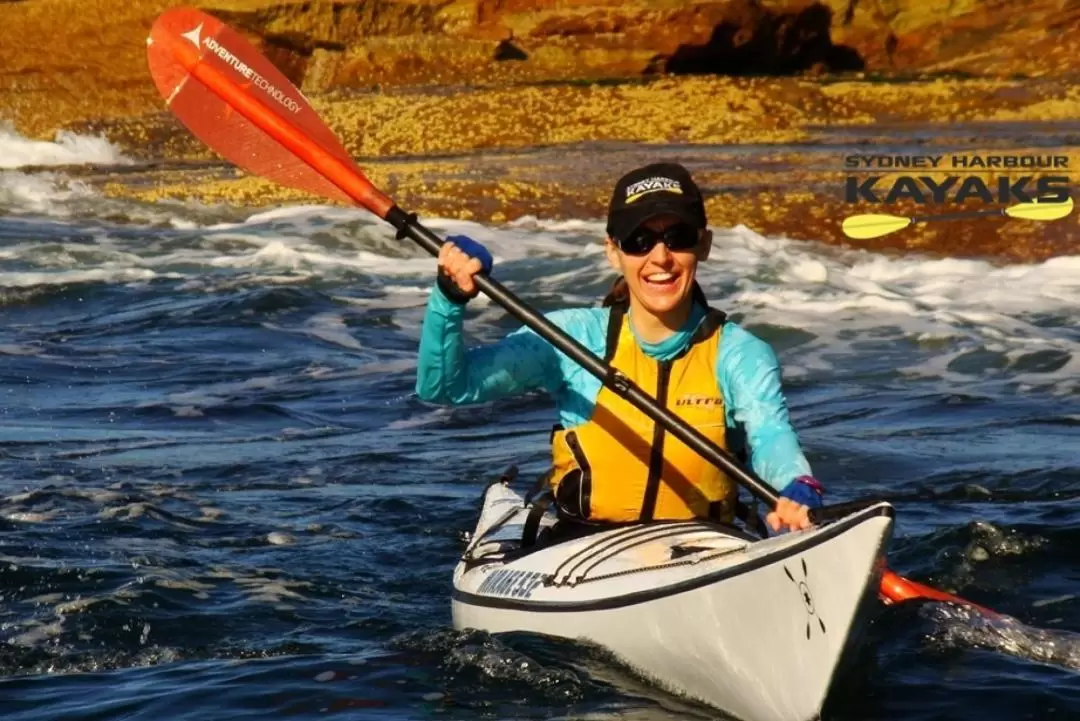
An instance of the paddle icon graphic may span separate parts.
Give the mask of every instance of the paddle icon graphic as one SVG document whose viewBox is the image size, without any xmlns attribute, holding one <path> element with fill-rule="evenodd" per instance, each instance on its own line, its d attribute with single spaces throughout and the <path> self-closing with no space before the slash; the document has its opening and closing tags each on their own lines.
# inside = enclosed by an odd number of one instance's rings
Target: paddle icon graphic
<svg viewBox="0 0 1080 721">
<path fill-rule="evenodd" d="M 884 214 L 863 214 L 850 216 L 843 221 L 842 230 L 850 239 L 871 239 L 893 233 L 915 224 L 936 221 L 963 219 L 981 217 L 1002 216 L 1031 221 L 1053 221 L 1067 216 L 1073 211 L 1073 201 L 1070 197 L 1063 201 L 1044 202 L 1036 201 L 1018 204 L 1003 208 L 965 211 L 926 216 L 903 216 Z"/>
<path fill-rule="evenodd" d="M 296 87 L 242 36 L 212 16 L 193 8 L 174 8 L 159 16 L 152 27 L 147 50 L 148 65 L 156 86 L 172 112 L 196 136 L 224 158 L 254 174 L 337 202 L 364 207 L 396 228 L 398 239 L 411 239 L 435 257 L 444 241 L 372 184 Z M 731 477 L 772 509 L 778 501 L 778 492 L 727 452 L 707 438 L 495 280 L 482 273 L 474 277 L 478 289 L 701 456 Z M 947 600 L 980 608 L 960 598 L 910 581 L 884 568 L 879 595 L 890 603 L 918 597 Z M 878 499 L 832 505 L 813 511 L 811 518 L 817 525 L 880 504 Z"/>
<path fill-rule="evenodd" d="M 813 626 L 813 621 L 816 619 L 822 633 L 826 634 L 826 625 L 817 612 L 809 586 L 808 568 L 805 559 L 801 559 L 802 580 L 798 580 L 785 563 L 783 568 L 788 578 L 795 584 L 802 599 L 807 613 L 806 632 L 806 639 L 810 639 Z"/>
</svg>

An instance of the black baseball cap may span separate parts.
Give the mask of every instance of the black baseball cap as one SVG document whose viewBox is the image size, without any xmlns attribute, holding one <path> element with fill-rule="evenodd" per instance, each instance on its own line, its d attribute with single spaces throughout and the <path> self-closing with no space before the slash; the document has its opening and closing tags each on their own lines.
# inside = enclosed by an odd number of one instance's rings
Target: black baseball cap
<svg viewBox="0 0 1080 721">
<path fill-rule="evenodd" d="M 685 167 L 676 163 L 654 163 L 630 171 L 620 178 L 616 184 L 609 205 L 607 223 L 607 234 L 617 240 L 625 239 L 643 223 L 652 218 L 666 214 L 673 214 L 682 220 L 700 228 L 706 228 L 707 222 L 703 199 L 700 190 Z"/>
</svg>

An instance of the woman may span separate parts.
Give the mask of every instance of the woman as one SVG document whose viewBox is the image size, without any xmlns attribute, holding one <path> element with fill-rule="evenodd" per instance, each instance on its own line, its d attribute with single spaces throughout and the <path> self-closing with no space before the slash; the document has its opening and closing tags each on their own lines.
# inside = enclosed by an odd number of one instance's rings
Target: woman
<svg viewBox="0 0 1080 721">
<path fill-rule="evenodd" d="M 823 489 L 813 477 L 788 418 L 776 356 L 767 344 L 710 307 L 695 279 L 697 265 L 708 257 L 712 241 L 700 192 L 685 167 L 662 162 L 635 169 L 618 180 L 608 209 L 606 256 L 620 276 L 601 308 L 565 309 L 546 314 L 550 321 L 615 367 L 717 445 L 734 452 L 749 450 L 753 470 L 781 494 L 781 501 L 766 519 L 773 530 L 809 528 L 808 509 L 820 506 Z M 560 420 L 552 434 L 552 469 L 546 477 L 561 517 L 603 523 L 708 517 L 730 522 L 736 509 L 737 484 L 527 327 L 516 331 L 494 344 L 465 349 L 462 330 L 464 306 L 477 292 L 473 275 L 491 270 L 492 258 L 483 246 L 464 236 L 448 238 L 438 256 L 438 280 L 426 310 L 419 352 L 416 391 L 423 401 L 448 404 L 476 403 L 535 390 L 547 391 L 556 399 Z"/>
</svg>

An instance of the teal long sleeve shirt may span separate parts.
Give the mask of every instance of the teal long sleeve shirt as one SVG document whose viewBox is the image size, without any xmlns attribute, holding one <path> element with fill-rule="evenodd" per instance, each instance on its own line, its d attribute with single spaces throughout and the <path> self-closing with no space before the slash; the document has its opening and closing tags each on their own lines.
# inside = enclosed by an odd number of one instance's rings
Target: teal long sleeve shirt
<svg viewBox="0 0 1080 721">
<path fill-rule="evenodd" d="M 494 343 L 466 348 L 463 331 L 464 307 L 450 302 L 436 285 L 426 307 L 418 356 L 416 391 L 419 399 L 436 404 L 459 405 L 485 402 L 533 391 L 544 391 L 555 399 L 561 425 L 569 430 L 591 418 L 602 382 L 526 326 Z M 770 345 L 729 320 L 720 335 L 716 374 L 725 405 L 728 430 L 744 438 L 753 470 L 777 491 L 811 470 L 789 420 L 777 358 Z M 547 319 L 601 358 L 604 354 L 610 308 L 571 308 L 545 313 Z M 685 327 L 658 344 L 637 341 L 646 354 L 660 361 L 675 357 L 686 347 L 706 310 L 697 304 Z"/>
</svg>

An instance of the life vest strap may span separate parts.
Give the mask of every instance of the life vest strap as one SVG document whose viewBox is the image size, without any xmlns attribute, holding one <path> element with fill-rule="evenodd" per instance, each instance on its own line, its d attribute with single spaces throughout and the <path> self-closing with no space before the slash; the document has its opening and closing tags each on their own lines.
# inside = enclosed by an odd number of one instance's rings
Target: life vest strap
<svg viewBox="0 0 1080 721">
<path fill-rule="evenodd" d="M 555 473 L 555 467 L 550 467 L 546 472 L 540 475 L 530 488 L 524 497 L 524 503 L 527 505 L 544 490 L 548 488 L 549 484 Z"/>
<path fill-rule="evenodd" d="M 532 501 L 532 505 L 524 523 L 521 541 L 521 548 L 530 548 L 535 546 L 538 537 L 541 520 L 555 499 L 552 491 L 549 488 Z"/>
<path fill-rule="evenodd" d="M 605 363 L 610 363 L 614 357 L 617 350 L 619 338 L 621 333 L 623 319 L 627 311 L 628 307 L 627 301 L 611 306 L 606 334 L 606 342 L 604 359 Z"/>
</svg>

